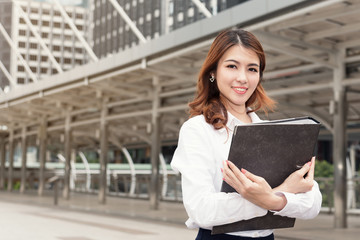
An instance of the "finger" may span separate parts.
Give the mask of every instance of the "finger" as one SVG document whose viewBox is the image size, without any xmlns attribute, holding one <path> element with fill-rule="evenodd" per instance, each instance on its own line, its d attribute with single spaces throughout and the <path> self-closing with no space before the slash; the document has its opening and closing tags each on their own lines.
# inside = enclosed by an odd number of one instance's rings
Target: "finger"
<svg viewBox="0 0 360 240">
<path fill-rule="evenodd" d="M 258 182 L 262 180 L 262 178 L 244 169 L 241 169 L 241 172 L 249 179 L 253 182 Z"/>
<path fill-rule="evenodd" d="M 312 161 L 308 162 L 305 164 L 304 165 L 301 169 L 297 170 L 298 173 L 302 176 L 303 176 L 307 173 L 308 173 L 311 167 L 310 168 L 311 162 Z"/>
<path fill-rule="evenodd" d="M 228 181 L 230 180 L 234 182 L 236 182 L 236 178 L 237 179 L 232 169 L 230 168 L 228 163 L 226 159 L 224 162 L 223 160 L 223 174 L 224 180 Z"/>
<path fill-rule="evenodd" d="M 246 184 L 253 182 L 245 176 L 239 169 L 237 166 L 230 161 L 228 161 L 229 166 L 234 173 L 237 178 L 243 185 Z"/>
<path fill-rule="evenodd" d="M 315 157 L 312 157 L 311 161 L 311 165 L 310 169 L 306 178 L 307 179 L 312 181 L 314 178 L 315 162 Z"/>
<path fill-rule="evenodd" d="M 223 180 L 235 189 L 236 189 L 236 186 L 241 187 L 242 187 L 242 184 L 236 176 L 232 170 L 229 166 L 227 160 L 226 160 L 224 161 L 223 162 Z"/>
</svg>

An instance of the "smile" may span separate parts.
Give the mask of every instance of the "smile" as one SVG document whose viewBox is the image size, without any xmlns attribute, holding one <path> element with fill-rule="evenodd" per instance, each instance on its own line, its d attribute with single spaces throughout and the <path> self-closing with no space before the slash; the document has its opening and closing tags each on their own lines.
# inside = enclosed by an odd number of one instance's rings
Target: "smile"
<svg viewBox="0 0 360 240">
<path fill-rule="evenodd" d="M 232 87 L 232 90 L 233 88 L 235 92 L 239 94 L 243 94 L 246 93 L 246 92 L 248 88 L 244 87 Z"/>
</svg>

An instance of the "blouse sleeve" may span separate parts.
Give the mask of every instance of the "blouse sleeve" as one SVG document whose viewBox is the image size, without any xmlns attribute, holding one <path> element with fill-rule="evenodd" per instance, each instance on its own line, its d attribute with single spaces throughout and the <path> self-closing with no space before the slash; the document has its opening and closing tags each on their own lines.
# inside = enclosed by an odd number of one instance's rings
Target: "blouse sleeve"
<svg viewBox="0 0 360 240">
<path fill-rule="evenodd" d="M 311 219 L 317 216 L 321 209 L 322 197 L 318 184 L 315 180 L 311 191 L 305 193 L 293 194 L 294 193 L 280 192 L 276 194 L 282 194 L 287 198 L 287 203 L 285 207 L 280 211 L 275 213 L 275 215 L 278 215 L 303 219 Z"/>
<path fill-rule="evenodd" d="M 213 226 L 220 225 L 261 216 L 265 215 L 268 211 L 242 198 L 238 193 L 229 193 L 217 192 L 214 186 L 214 182 L 219 180 L 215 178 L 216 171 L 222 172 L 214 157 L 214 153 L 217 149 L 210 137 L 207 126 L 198 122 L 190 120 L 185 122 L 180 131 L 178 146 L 174 154 L 171 164 L 173 169 L 180 172 L 182 177 L 182 184 L 183 202 L 189 218 L 199 226 L 203 228 L 209 228 Z"/>
</svg>

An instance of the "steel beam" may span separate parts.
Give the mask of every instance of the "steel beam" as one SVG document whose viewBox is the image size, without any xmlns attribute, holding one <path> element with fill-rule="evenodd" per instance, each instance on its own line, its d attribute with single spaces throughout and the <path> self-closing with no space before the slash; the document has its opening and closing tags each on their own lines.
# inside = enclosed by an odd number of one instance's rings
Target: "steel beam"
<svg viewBox="0 0 360 240">
<path fill-rule="evenodd" d="M 9 155 L 9 159 L 8 176 L 7 189 L 8 191 L 12 191 L 13 189 L 13 173 L 14 155 L 14 129 L 10 129 L 9 134 L 9 141 L 8 145 Z"/>
<path fill-rule="evenodd" d="M 289 19 L 294 18 L 294 17 L 309 13 L 309 12 L 317 10 L 343 1 L 344 0 L 329 0 L 325 1 L 320 1 L 320 2 L 307 7 L 305 7 L 299 10 L 293 11 L 290 12 L 270 19 L 270 20 L 261 21 L 258 23 L 253 24 L 243 28 L 248 31 L 252 31 L 269 26 L 270 25 L 281 22 L 285 22 Z"/>
<path fill-rule="evenodd" d="M 46 153 L 47 124 L 46 118 L 43 118 L 39 126 L 39 131 L 38 135 L 39 143 L 39 160 L 40 164 L 39 171 L 39 177 L 38 182 L 39 180 L 38 189 L 38 195 L 42 197 L 45 186 L 45 173 Z"/>
<path fill-rule="evenodd" d="M 70 183 L 71 163 L 70 165 L 71 160 L 72 142 L 71 121 L 71 115 L 69 110 L 66 114 L 65 120 L 64 133 L 64 156 L 65 160 L 64 179 L 64 184 L 63 195 L 64 199 L 69 200 L 70 198 Z"/>
<path fill-rule="evenodd" d="M 161 104 L 160 99 L 160 94 L 159 94 L 161 90 L 159 84 L 159 79 L 156 75 L 153 78 L 153 104 L 152 108 L 151 137 L 151 170 L 150 187 L 149 191 L 150 201 L 150 205 L 151 209 L 155 209 L 155 210 L 159 208 L 159 195 L 160 191 L 159 182 L 159 162 L 160 164 L 159 156 L 161 147 L 160 140 L 160 114 L 158 110 Z"/>
<path fill-rule="evenodd" d="M 9 81 L 10 85 L 13 87 L 17 87 L 18 84 L 16 82 L 6 68 L 3 64 L 1 60 L 0 61 L 0 68 Z"/>
<path fill-rule="evenodd" d="M 33 81 L 36 82 L 38 81 L 37 77 L 35 75 L 31 70 L 29 66 L 22 56 L 18 50 L 16 45 L 15 45 L 10 37 L 1 23 L 0 24 L 0 31 L 3 35 L 6 40 L 11 47 L 14 52 L 15 52 L 16 56 L 17 56 L 24 67 L 26 71 L 30 76 Z"/>
<path fill-rule="evenodd" d="M 336 67 L 336 65 L 329 61 L 325 61 L 316 57 L 310 56 L 303 53 L 303 51 L 296 50 L 292 48 L 284 46 L 283 44 L 272 43 L 268 42 L 263 42 L 263 46 L 266 48 L 271 49 L 277 52 L 279 52 L 283 54 L 288 55 L 307 61 L 317 64 L 319 64 L 328 68 L 332 69 Z"/>
<path fill-rule="evenodd" d="M 309 25 L 316 22 L 323 21 L 329 17 L 330 16 L 333 18 L 338 18 L 343 16 L 346 15 L 354 14 L 359 12 L 360 4 L 347 4 L 344 2 L 343 6 L 342 6 L 326 11 L 317 12 L 317 14 L 306 15 L 296 18 L 281 22 L 273 26 L 269 26 L 269 30 L 273 32 L 279 31 L 284 29 L 295 28 L 299 26 Z"/>
<path fill-rule="evenodd" d="M 0 189 L 3 190 L 5 186 L 5 168 L 6 154 L 5 139 L 5 135 L 6 134 L 2 133 L 0 135 Z"/>
<path fill-rule="evenodd" d="M 62 16 L 69 25 L 72 30 L 87 52 L 93 61 L 97 62 L 98 60 L 98 58 L 90 46 L 79 31 L 71 19 L 68 15 L 63 7 L 58 0 L 53 0 L 53 1 L 59 10 Z"/>
<path fill-rule="evenodd" d="M 109 0 L 109 1 L 120 15 L 123 19 L 129 26 L 130 28 L 139 39 L 142 43 L 146 43 L 147 41 L 143 35 L 126 13 L 124 10 L 116 0 Z"/>
<path fill-rule="evenodd" d="M 207 9 L 204 3 L 203 3 L 199 0 L 191 0 L 198 8 L 200 11 L 201 12 L 208 18 L 212 17 L 212 13 Z"/>
<path fill-rule="evenodd" d="M 323 39 L 329 37 L 342 35 L 351 32 L 358 32 L 358 31 L 360 27 L 360 23 L 356 23 L 347 25 L 343 26 L 340 26 L 333 28 L 328 29 L 312 33 L 304 36 L 303 40 L 306 41 L 312 41 L 318 39 Z"/>
<path fill-rule="evenodd" d="M 98 199 L 100 204 L 104 204 L 106 203 L 107 183 L 107 171 L 108 155 L 108 127 L 107 123 L 106 118 L 108 114 L 108 109 L 106 105 L 107 101 L 105 100 L 104 100 L 101 111 L 100 126 L 100 169 L 99 184 L 99 188 Z"/>
<path fill-rule="evenodd" d="M 27 156 L 27 139 L 26 126 L 23 126 L 22 128 L 21 141 L 21 153 L 22 158 L 21 173 L 21 178 L 20 193 L 24 193 L 26 188 L 26 174 Z"/>
<path fill-rule="evenodd" d="M 334 83 L 333 87 L 334 95 L 334 104 L 333 127 L 334 131 L 333 138 L 333 151 L 334 173 L 334 212 L 334 228 L 347 228 L 347 205 L 346 207 L 347 199 L 347 190 L 346 163 L 347 141 L 346 143 L 347 115 L 346 88 L 343 86 L 342 82 L 345 77 L 345 64 L 344 62 L 345 50 L 341 50 L 335 55 L 335 59 L 338 66 L 334 71 L 334 75 L 333 79 Z"/>
</svg>

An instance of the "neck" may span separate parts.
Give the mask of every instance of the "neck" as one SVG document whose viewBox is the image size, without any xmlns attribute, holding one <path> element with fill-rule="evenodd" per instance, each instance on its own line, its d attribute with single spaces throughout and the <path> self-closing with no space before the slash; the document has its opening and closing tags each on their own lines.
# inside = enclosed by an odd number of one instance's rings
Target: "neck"
<svg viewBox="0 0 360 240">
<path fill-rule="evenodd" d="M 252 121 L 250 117 L 247 112 L 247 107 L 246 109 L 245 105 L 240 106 L 236 106 L 236 107 L 229 104 L 227 104 L 226 107 L 227 110 L 235 117 L 239 120 L 244 123 L 252 123 Z"/>
</svg>

